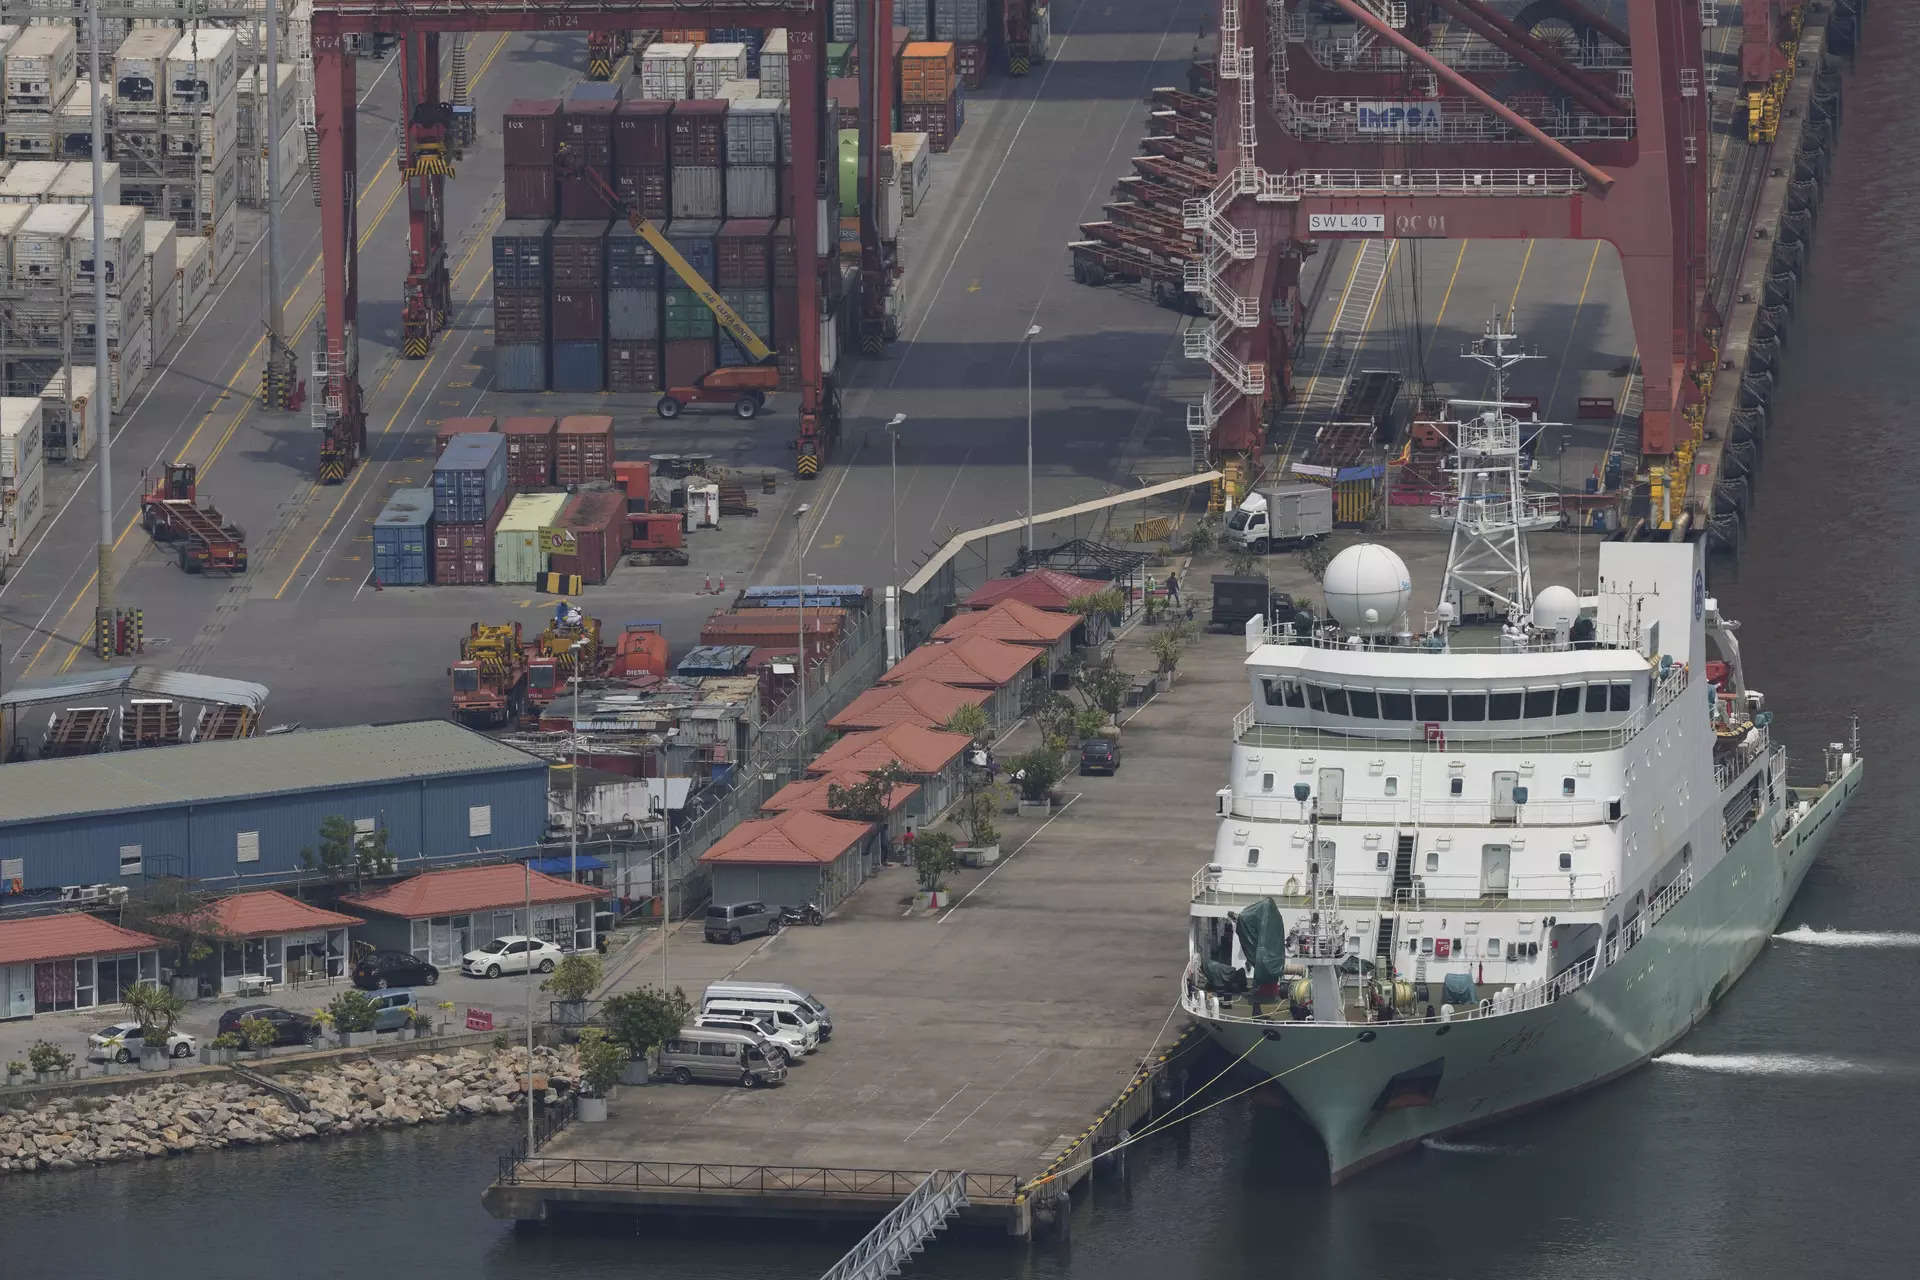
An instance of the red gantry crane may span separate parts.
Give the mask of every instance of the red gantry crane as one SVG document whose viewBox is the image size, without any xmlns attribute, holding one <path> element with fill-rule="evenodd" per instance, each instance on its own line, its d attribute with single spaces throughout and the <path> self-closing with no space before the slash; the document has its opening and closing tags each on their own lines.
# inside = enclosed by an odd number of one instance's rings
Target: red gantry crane
<svg viewBox="0 0 1920 1280">
<path fill-rule="evenodd" d="M 694 5 L 665 0 L 316 0 L 312 24 L 322 223 L 325 341 L 316 372 L 323 433 L 317 477 L 323 482 L 342 482 L 367 450 L 366 411 L 359 369 L 357 226 L 356 72 L 350 38 L 380 35 L 397 39 L 402 49 L 403 118 L 409 121 L 398 162 L 408 191 L 410 252 L 403 304 L 403 348 L 424 354 L 449 320 L 444 183 L 454 175 L 447 148 L 448 112 L 439 100 L 439 42 L 442 34 L 522 31 L 590 33 L 679 26 L 696 13 L 708 26 L 783 27 L 789 32 L 791 145 L 781 213 L 790 220 L 797 263 L 797 322 L 791 340 L 800 377 L 795 467 L 798 476 L 815 476 L 838 438 L 839 394 L 822 370 L 820 323 L 826 271 L 838 269 L 834 257 L 818 253 L 828 191 L 822 157 L 833 153 L 824 140 L 826 0 L 788 0 Z M 876 304 L 884 310 L 891 264 L 863 216 L 863 246 L 871 234 Z M 888 57 L 861 60 L 881 69 L 873 78 L 879 90 L 891 84 Z M 888 159 L 868 169 L 876 184 L 889 173 Z M 863 138 L 879 140 L 876 129 L 864 129 Z"/>
</svg>

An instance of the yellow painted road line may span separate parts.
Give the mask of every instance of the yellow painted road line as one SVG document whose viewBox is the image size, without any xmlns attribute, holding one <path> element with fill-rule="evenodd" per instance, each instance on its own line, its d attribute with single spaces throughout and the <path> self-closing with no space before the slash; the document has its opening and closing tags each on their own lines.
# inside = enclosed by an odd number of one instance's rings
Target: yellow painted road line
<svg viewBox="0 0 1920 1280">
<path fill-rule="evenodd" d="M 1548 417 L 1552 417 L 1553 407 L 1576 336 L 1580 314 L 1594 274 L 1602 242 L 1595 241 L 1586 274 L 1571 319 L 1568 338 L 1560 361 L 1556 369 L 1552 387 L 1543 407 Z"/>
<path fill-rule="evenodd" d="M 1517 301 L 1528 267 L 1535 244 L 1535 240 L 1529 239 L 1527 243 L 1518 277 L 1511 296 L 1507 316 L 1510 324 L 1517 307 Z"/>
<path fill-rule="evenodd" d="M 1453 291 L 1459 275 L 1470 240 L 1462 240 L 1448 284 L 1443 294 L 1443 298 L 1429 333 L 1425 356 L 1430 358 Z"/>
<path fill-rule="evenodd" d="M 358 239 L 357 248 L 364 249 L 405 188 L 405 182 L 393 167 L 399 150 L 397 143 L 375 169 L 375 180 L 356 198 L 356 208 L 362 205 L 378 191 L 380 174 L 392 173 L 396 183 L 377 214 Z M 202 478 L 258 401 L 249 397 L 200 468 Z M 236 392 L 267 341 L 263 333 L 225 384 L 225 392 Z M 503 50 L 510 36 L 503 33 L 470 81 L 470 87 L 478 85 Z M 97 566 L 62 616 L 63 624 L 93 591 L 99 579 Z M 324 295 L 315 302 L 288 341 L 296 345 L 322 310 Z M 209 408 L 188 438 L 173 455 L 183 459 L 218 408 Z M 286 299 L 290 305 L 300 290 L 311 280 L 324 260 L 324 254 L 319 253 Z M 47 637 L 21 670 L 22 677 L 31 671 L 51 644 L 52 636 Z M 116 552 L 140 519 L 136 511 L 114 541 L 112 548 Z M 58 671 L 65 674 L 82 651 L 82 646 L 71 646 Z"/>
</svg>

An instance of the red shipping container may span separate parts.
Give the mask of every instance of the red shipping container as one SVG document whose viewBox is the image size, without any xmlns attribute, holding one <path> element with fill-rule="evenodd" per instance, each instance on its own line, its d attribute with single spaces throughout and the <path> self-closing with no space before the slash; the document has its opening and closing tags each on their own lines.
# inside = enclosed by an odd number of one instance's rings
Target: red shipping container
<svg viewBox="0 0 1920 1280">
<path fill-rule="evenodd" d="M 739 219 L 723 223 L 716 241 L 716 284 L 723 289 L 766 289 L 772 283 L 769 253 L 769 239 L 775 224 L 767 219 Z"/>
<path fill-rule="evenodd" d="M 557 99 L 520 99 L 511 103 L 503 114 L 502 126 L 504 161 L 509 166 L 522 165 L 551 166 L 560 140 L 562 102 Z M 509 217 L 522 216 L 509 213 Z"/>
<path fill-rule="evenodd" d="M 839 108 L 842 119 L 852 119 L 859 110 L 860 82 L 857 76 L 831 77 L 827 80 L 827 96 L 830 104 Z"/>
<path fill-rule="evenodd" d="M 551 240 L 551 283 L 558 290 L 562 286 L 599 291 L 605 286 L 605 250 L 607 223 L 598 217 L 590 220 L 562 223 L 554 228 Z"/>
<path fill-rule="evenodd" d="M 436 454 L 444 451 L 450 441 L 457 435 L 472 433 L 486 433 L 495 430 L 495 418 L 488 416 L 458 417 L 441 420 L 436 439 Z"/>
<path fill-rule="evenodd" d="M 504 216 L 509 219 L 550 219 L 556 216 L 558 206 L 556 172 L 550 162 L 543 165 L 518 165 L 509 163 L 505 168 L 505 199 Z"/>
<path fill-rule="evenodd" d="M 668 340 L 663 345 L 663 374 L 667 387 L 690 385 L 717 366 L 714 340 L 706 338 Z"/>
<path fill-rule="evenodd" d="M 542 289 L 518 289 L 496 288 L 494 292 L 493 318 L 494 338 L 497 343 L 544 343 L 547 339 L 547 318 L 548 314 L 547 291 Z"/>
<path fill-rule="evenodd" d="M 600 179 L 600 185 L 585 176 L 575 175 L 561 176 L 558 180 L 557 208 L 559 217 L 564 220 L 604 220 L 614 215 L 613 205 L 605 198 L 603 184 L 610 185 L 610 173 L 597 164 L 594 169 Z"/>
<path fill-rule="evenodd" d="M 617 100 L 576 101 L 567 103 L 561 119 L 561 137 L 570 152 L 590 166 L 602 169 L 609 167 L 612 161 L 615 114 L 620 104 Z"/>
<path fill-rule="evenodd" d="M 560 526 L 574 533 L 577 549 L 573 555 L 553 555 L 550 561 L 553 572 L 580 575 L 585 584 L 598 584 L 607 581 L 617 566 L 624 551 L 627 528 L 626 502 L 623 493 L 596 491 L 574 495 L 560 515 Z"/>
<path fill-rule="evenodd" d="M 988 67 L 989 45 L 984 41 L 971 41 L 957 43 L 958 75 L 968 89 L 978 89 L 984 84 Z"/>
<path fill-rule="evenodd" d="M 670 163 L 668 129 L 671 105 L 668 101 L 646 100 L 629 100 L 621 103 L 614 117 L 613 160 L 616 169 L 635 167 L 665 167 Z"/>
<path fill-rule="evenodd" d="M 795 607 L 716 612 L 704 622 L 699 639 L 700 644 L 770 647 L 796 646 L 801 632 L 800 610 Z M 839 608 L 810 608 L 805 609 L 805 632 L 810 660 L 817 660 L 832 652 L 838 643 L 845 623 L 846 610 Z"/>
<path fill-rule="evenodd" d="M 651 393 L 660 391 L 662 370 L 660 344 L 657 339 L 635 339 L 631 340 L 609 340 L 607 347 L 607 368 L 608 390 L 619 393 Z"/>
<path fill-rule="evenodd" d="M 800 379 L 799 324 L 799 303 L 796 285 L 777 285 L 773 292 L 773 313 L 774 331 L 772 343 L 775 347 L 780 378 L 779 389 L 786 391 L 798 390 Z"/>
<path fill-rule="evenodd" d="M 613 186 L 617 193 L 629 207 L 637 205 L 642 217 L 658 222 L 665 222 L 671 219 L 670 191 L 667 165 L 624 165 L 616 170 Z M 624 209 L 614 216 L 626 217 Z"/>
<path fill-rule="evenodd" d="M 945 153 L 950 149 L 960 130 L 963 119 L 961 93 L 957 93 L 945 103 L 938 105 L 907 105 L 900 108 L 901 132 L 924 132 L 928 134 L 929 144 L 935 153 Z"/>
<path fill-rule="evenodd" d="M 670 139 L 669 156 L 671 165 L 689 167 L 719 167 L 725 163 L 724 124 L 728 102 L 721 99 L 674 101 L 670 121 Z"/>
<path fill-rule="evenodd" d="M 485 524 L 434 524 L 433 529 L 433 581 L 445 585 L 482 585 L 491 581 L 494 561 L 495 536 L 514 493 L 510 484 Z"/>
<path fill-rule="evenodd" d="M 561 418 L 556 429 L 555 442 L 555 479 L 557 484 L 569 487 L 612 479 L 614 454 L 614 430 L 612 417 L 604 414 L 577 414 Z"/>
<path fill-rule="evenodd" d="M 771 246 L 772 280 L 775 286 L 792 286 L 797 284 L 798 266 L 791 219 L 782 219 L 776 224 L 772 235 Z"/>
<path fill-rule="evenodd" d="M 602 340 L 605 328 L 605 294 L 599 288 L 556 286 L 551 293 L 550 323 L 552 340 L 558 342 Z"/>
<path fill-rule="evenodd" d="M 614 468 L 615 485 L 625 494 L 629 511 L 646 511 L 651 497 L 651 462 L 642 460 L 616 461 Z"/>
<path fill-rule="evenodd" d="M 509 484 L 517 489 L 538 489 L 552 486 L 555 418 L 542 416 L 508 417 L 499 428 L 507 438 Z"/>
</svg>

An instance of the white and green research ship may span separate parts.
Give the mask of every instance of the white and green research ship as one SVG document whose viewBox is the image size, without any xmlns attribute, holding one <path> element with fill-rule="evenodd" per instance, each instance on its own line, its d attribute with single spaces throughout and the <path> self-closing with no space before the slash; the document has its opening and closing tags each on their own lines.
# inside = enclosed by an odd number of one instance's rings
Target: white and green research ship
<svg viewBox="0 0 1920 1280">
<path fill-rule="evenodd" d="M 1527 443 L 1540 424 L 1515 420 L 1499 394 L 1510 336 L 1492 330 L 1476 356 L 1495 369 L 1494 400 L 1453 405 L 1454 488 L 1441 510 L 1454 531 L 1447 576 L 1432 614 L 1411 625 L 1412 588 L 1402 561 L 1382 546 L 1348 547 L 1325 574 L 1327 619 L 1253 619 L 1247 637 L 1252 702 L 1235 718 L 1230 780 L 1215 796 L 1220 823 L 1212 861 L 1194 876 L 1184 1005 L 1235 1061 L 1272 1079 L 1322 1137 L 1334 1182 L 1419 1143 L 1546 1103 L 1625 1073 L 1675 1043 L 1714 1006 L 1766 943 L 1863 777 L 1858 742 L 1830 745 L 1820 785 L 1792 785 L 1761 693 L 1746 686 L 1735 629 L 1707 593 L 1699 541 L 1603 541 L 1592 595 L 1531 584 L 1525 533 L 1557 519 L 1549 500 L 1526 493 Z"/>
</svg>

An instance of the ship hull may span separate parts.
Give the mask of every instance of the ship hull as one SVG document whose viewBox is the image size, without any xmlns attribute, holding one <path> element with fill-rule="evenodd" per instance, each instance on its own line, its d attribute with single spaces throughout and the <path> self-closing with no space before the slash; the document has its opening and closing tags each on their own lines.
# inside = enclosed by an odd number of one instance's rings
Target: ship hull
<svg viewBox="0 0 1920 1280">
<path fill-rule="evenodd" d="M 1200 1018 L 1212 1038 L 1239 1063 L 1274 1079 L 1318 1133 L 1326 1147 L 1332 1181 L 1337 1183 L 1430 1137 L 1448 1136 L 1555 1101 L 1627 1073 L 1685 1036 L 1738 979 L 1771 936 L 1862 778 L 1862 764 L 1858 760 L 1776 844 L 1768 820 L 1758 822 L 1631 948 L 1582 987 L 1550 1004 L 1521 1012 L 1441 1023 L 1332 1024 L 1286 1022 L 1264 1025 Z"/>
</svg>

